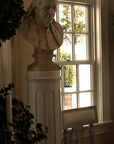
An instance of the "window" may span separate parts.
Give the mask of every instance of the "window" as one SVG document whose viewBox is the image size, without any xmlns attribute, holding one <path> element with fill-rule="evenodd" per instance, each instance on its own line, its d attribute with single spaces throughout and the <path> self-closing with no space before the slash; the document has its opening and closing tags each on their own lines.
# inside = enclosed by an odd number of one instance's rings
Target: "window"
<svg viewBox="0 0 114 144">
<path fill-rule="evenodd" d="M 93 77 L 94 71 L 93 73 L 94 67 L 94 53 L 93 55 L 94 49 L 93 44 L 93 40 L 91 37 L 93 31 L 92 28 L 92 15 L 90 15 L 90 10 L 91 8 L 89 4 L 82 4 L 70 2 L 71 3 L 65 2 L 59 2 L 58 5 L 57 10 L 56 19 L 61 25 L 63 29 L 64 35 L 63 34 L 64 39 L 63 43 L 61 47 L 55 51 L 54 50 L 55 57 L 56 58 L 52 59 L 62 66 L 61 73 L 61 78 L 62 76 L 61 84 L 61 88 L 62 108 L 63 110 L 82 107 L 89 106 L 93 105 L 94 91 L 94 81 Z"/>
</svg>

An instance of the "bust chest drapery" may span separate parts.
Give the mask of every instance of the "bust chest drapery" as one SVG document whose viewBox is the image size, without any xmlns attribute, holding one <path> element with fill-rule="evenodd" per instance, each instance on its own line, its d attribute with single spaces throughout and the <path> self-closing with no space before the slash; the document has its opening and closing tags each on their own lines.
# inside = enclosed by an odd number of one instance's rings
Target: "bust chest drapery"
<svg viewBox="0 0 114 144">
<path fill-rule="evenodd" d="M 38 49 L 50 49 L 54 50 L 58 48 L 62 44 L 63 38 L 63 32 L 61 27 L 58 23 L 53 20 L 53 22 L 49 25 L 50 26 L 46 28 L 42 28 L 37 24 L 35 22 L 31 16 L 27 17 L 26 15 L 23 20 L 21 26 L 20 25 L 19 30 L 22 36 L 32 45 Z"/>
</svg>

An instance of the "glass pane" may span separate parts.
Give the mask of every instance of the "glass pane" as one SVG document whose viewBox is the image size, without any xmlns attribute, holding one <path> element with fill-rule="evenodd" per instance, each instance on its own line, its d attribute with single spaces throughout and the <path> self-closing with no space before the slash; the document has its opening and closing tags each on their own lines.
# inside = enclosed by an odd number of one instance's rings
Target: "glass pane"
<svg viewBox="0 0 114 144">
<path fill-rule="evenodd" d="M 77 32 L 87 32 L 88 26 L 87 28 L 88 21 L 87 12 L 87 8 L 84 6 L 79 6 L 75 5 L 74 8 L 74 31 Z"/>
<path fill-rule="evenodd" d="M 66 65 L 63 67 L 64 73 L 64 92 L 75 92 L 76 90 L 76 66 L 70 65 Z"/>
<path fill-rule="evenodd" d="M 64 40 L 62 46 L 60 48 L 60 60 L 62 61 L 71 60 L 72 58 L 72 38 L 71 34 L 64 34 L 65 39 Z"/>
<path fill-rule="evenodd" d="M 56 22 L 57 20 L 57 12 L 56 11 L 54 18 Z"/>
<path fill-rule="evenodd" d="M 91 88 L 91 76 L 90 69 L 90 65 L 79 65 L 79 90 L 81 91 L 86 90 L 90 90 Z"/>
<path fill-rule="evenodd" d="M 87 60 L 88 59 L 88 55 L 87 50 L 88 39 L 87 35 L 83 34 L 79 35 L 78 33 L 78 35 L 74 35 L 74 39 L 75 49 L 75 59 L 78 60 Z"/>
<path fill-rule="evenodd" d="M 57 51 L 56 49 L 53 53 L 53 55 L 54 55 L 52 59 L 53 61 L 57 61 Z"/>
<path fill-rule="evenodd" d="M 61 78 L 60 81 L 60 92 L 61 94 L 63 89 L 62 86 L 62 80 Z M 62 70 L 60 70 L 60 77 L 62 78 Z"/>
<path fill-rule="evenodd" d="M 60 4 L 59 7 L 59 23 L 60 23 L 62 27 L 64 32 L 71 32 L 71 6 L 69 5 L 64 4 Z"/>
<path fill-rule="evenodd" d="M 64 99 L 63 110 L 72 109 L 73 108 L 77 108 L 77 95 L 75 94 L 66 94 L 68 95 L 64 95 Z"/>
<path fill-rule="evenodd" d="M 91 106 L 91 93 L 89 92 L 85 93 L 80 93 L 79 96 L 79 107 L 84 107 Z"/>
</svg>

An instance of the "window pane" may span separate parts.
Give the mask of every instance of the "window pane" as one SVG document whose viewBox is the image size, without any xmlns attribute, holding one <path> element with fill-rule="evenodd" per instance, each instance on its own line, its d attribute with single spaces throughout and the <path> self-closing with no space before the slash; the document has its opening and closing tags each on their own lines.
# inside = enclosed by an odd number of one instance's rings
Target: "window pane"
<svg viewBox="0 0 114 144">
<path fill-rule="evenodd" d="M 91 93 L 89 92 L 85 93 L 80 93 L 79 96 L 79 107 L 84 107 L 91 106 Z"/>
<path fill-rule="evenodd" d="M 90 70 L 90 65 L 80 65 L 79 68 L 79 90 L 81 91 L 86 90 L 90 90 L 91 88 L 90 83 L 91 85 L 90 78 L 91 75 Z"/>
<path fill-rule="evenodd" d="M 63 4 L 65 5 L 61 4 L 59 6 L 59 23 L 60 23 L 62 27 L 64 32 L 71 32 L 71 6 L 69 5 Z"/>
<path fill-rule="evenodd" d="M 63 67 L 64 73 L 64 91 L 67 92 L 75 92 L 76 90 L 76 66 L 70 65 L 66 65 Z"/>
<path fill-rule="evenodd" d="M 75 108 L 77 108 L 77 95 L 75 94 L 67 94 L 65 95 L 64 96 L 64 104 L 63 109 L 65 110 Z"/>
<path fill-rule="evenodd" d="M 60 48 L 60 60 L 62 61 L 66 60 L 64 61 L 68 60 L 71 60 L 72 58 L 72 38 L 71 34 L 64 34 L 64 40 L 62 46 Z"/>
<path fill-rule="evenodd" d="M 75 49 L 75 59 L 78 60 L 87 60 L 88 58 L 87 49 L 88 39 L 87 35 L 83 34 L 79 35 L 78 33 L 78 35 L 74 35 L 74 39 Z"/>
<path fill-rule="evenodd" d="M 57 61 L 57 51 L 56 49 L 53 53 L 53 55 L 54 55 L 52 59 L 53 61 Z"/>
<path fill-rule="evenodd" d="M 77 32 L 87 32 L 88 17 L 87 16 L 87 8 L 83 6 L 76 6 L 78 5 L 74 6 L 74 31 Z"/>
</svg>

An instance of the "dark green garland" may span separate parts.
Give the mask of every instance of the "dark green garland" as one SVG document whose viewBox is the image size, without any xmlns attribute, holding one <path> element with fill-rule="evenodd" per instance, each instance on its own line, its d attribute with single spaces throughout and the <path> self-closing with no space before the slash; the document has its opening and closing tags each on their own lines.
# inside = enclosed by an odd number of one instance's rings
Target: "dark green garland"
<svg viewBox="0 0 114 144">
<path fill-rule="evenodd" d="M 35 142 L 39 142 L 47 138 L 42 128 L 42 124 L 38 123 L 37 125 L 36 123 L 35 129 L 30 128 L 34 125 L 33 118 L 34 120 L 34 116 L 30 111 L 30 106 L 28 105 L 24 106 L 23 102 L 16 100 L 18 99 L 13 98 L 12 101 L 12 105 L 13 119 L 13 123 L 11 124 L 8 124 L 6 120 L 6 98 L 9 92 L 14 86 L 12 83 L 5 87 L 1 88 L 0 91 L 0 144 L 12 144 L 12 136 L 16 144 L 35 144 Z M 14 134 L 12 135 L 11 131 L 9 130 L 8 125 L 11 125 L 9 126 L 13 127 Z M 47 131 L 47 128 L 46 129 Z"/>
<path fill-rule="evenodd" d="M 24 8 L 23 5 L 23 0 L 0 0 L 0 45 L 1 47 L 1 43 L 6 41 L 6 40 L 11 38 L 12 36 L 16 34 L 16 30 L 20 24 L 22 22 L 20 22 L 23 15 L 26 13 L 23 8 Z"/>
</svg>

